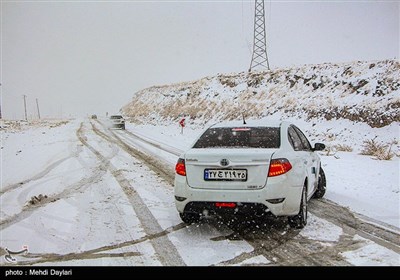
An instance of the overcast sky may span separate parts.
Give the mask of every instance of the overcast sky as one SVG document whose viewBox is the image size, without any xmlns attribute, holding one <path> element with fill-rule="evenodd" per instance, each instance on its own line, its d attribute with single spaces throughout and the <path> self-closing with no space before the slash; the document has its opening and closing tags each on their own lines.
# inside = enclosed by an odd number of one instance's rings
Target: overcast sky
<svg viewBox="0 0 400 280">
<path fill-rule="evenodd" d="M 38 99 L 42 117 L 55 117 L 84 116 L 94 114 L 116 113 L 124 105 L 129 102 L 134 93 L 147 87 L 193 80 L 217 74 L 247 71 L 250 64 L 253 40 L 254 1 L 65 1 L 1 1 L 1 86 L 3 119 L 24 119 L 23 95 L 27 96 L 28 117 L 37 118 L 36 99 Z M 399 58 L 399 1 L 269 1 L 265 1 L 269 63 L 272 69 L 306 64 L 330 62 L 346 62 L 358 60 L 375 60 Z"/>
</svg>

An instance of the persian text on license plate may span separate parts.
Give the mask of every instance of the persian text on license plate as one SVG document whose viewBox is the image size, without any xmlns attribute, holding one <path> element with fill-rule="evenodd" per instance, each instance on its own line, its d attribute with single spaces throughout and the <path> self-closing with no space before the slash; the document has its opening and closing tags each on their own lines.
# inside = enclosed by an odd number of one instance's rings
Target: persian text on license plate
<svg viewBox="0 0 400 280">
<path fill-rule="evenodd" d="M 247 170 L 245 169 L 205 169 L 204 172 L 204 180 L 209 181 L 215 181 L 219 180 L 224 181 L 247 181 Z"/>
</svg>

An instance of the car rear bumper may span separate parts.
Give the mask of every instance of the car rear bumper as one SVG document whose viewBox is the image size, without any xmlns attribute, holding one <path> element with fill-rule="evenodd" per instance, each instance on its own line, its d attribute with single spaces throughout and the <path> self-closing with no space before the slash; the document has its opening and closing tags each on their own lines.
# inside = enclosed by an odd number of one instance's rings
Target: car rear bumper
<svg viewBox="0 0 400 280">
<path fill-rule="evenodd" d="M 236 203 L 234 207 L 223 207 L 216 205 L 216 202 L 205 202 L 193 201 L 185 204 L 185 212 L 192 213 L 202 213 L 204 216 L 216 214 L 223 215 L 249 215 L 262 216 L 267 214 L 271 214 L 271 212 L 265 205 L 257 203 Z"/>
<path fill-rule="evenodd" d="M 112 124 L 112 128 L 123 129 L 125 128 L 125 124 Z"/>
<path fill-rule="evenodd" d="M 266 185 L 262 189 L 252 190 L 238 190 L 216 189 L 201 189 L 191 188 L 187 183 L 185 176 L 175 175 L 175 202 L 178 212 L 182 213 L 185 211 L 192 211 L 194 204 L 197 210 L 201 211 L 202 203 L 204 203 L 204 210 L 211 210 L 208 208 L 215 206 L 215 202 L 233 202 L 239 204 L 233 211 L 243 211 L 243 205 L 251 205 L 258 209 L 263 208 L 263 212 L 270 212 L 276 216 L 290 216 L 298 214 L 299 210 L 302 190 L 304 184 L 293 182 L 292 178 L 285 175 L 277 177 L 269 178 Z"/>
</svg>

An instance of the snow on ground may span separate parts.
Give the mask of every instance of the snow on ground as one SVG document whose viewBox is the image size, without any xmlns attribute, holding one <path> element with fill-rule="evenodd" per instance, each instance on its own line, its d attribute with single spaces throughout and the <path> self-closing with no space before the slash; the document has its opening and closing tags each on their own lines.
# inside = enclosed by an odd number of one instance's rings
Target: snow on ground
<svg viewBox="0 0 400 280">
<path fill-rule="evenodd" d="M 71 148 L 74 143 L 76 124 L 71 121 L 67 124 L 62 126 L 55 126 L 49 129 L 52 126 L 35 125 L 29 126 L 25 125 L 17 130 L 14 129 L 7 133 L 1 132 L 1 157 L 8 162 L 1 161 L 1 178 L 2 186 L 6 186 L 13 183 L 29 179 L 38 173 L 43 170 L 43 166 L 49 165 L 51 163 L 68 158 L 78 151 Z"/>
<path fill-rule="evenodd" d="M 343 230 L 339 227 L 329 222 L 319 218 L 309 213 L 307 225 L 301 232 L 300 235 L 309 239 L 311 239 L 326 242 L 333 242 L 338 241 L 340 237 L 343 233 Z"/>
<path fill-rule="evenodd" d="M 385 248 L 371 241 L 361 237 L 356 234 L 352 240 L 364 243 L 363 246 L 358 249 L 352 251 L 348 251 L 340 254 L 343 256 L 352 264 L 358 266 L 400 266 L 400 256 L 392 251 Z"/>
<path fill-rule="evenodd" d="M 263 256 L 261 255 L 260 255 L 247 259 L 246 260 L 235 265 L 236 266 L 241 266 L 258 265 L 266 265 L 270 263 L 270 261 Z"/>
<path fill-rule="evenodd" d="M 332 156 L 322 156 L 322 165 L 325 170 L 328 184 L 328 191 L 325 197 L 344 206 L 348 207 L 354 211 L 377 220 L 393 225 L 400 229 L 400 209 L 399 176 L 399 159 L 388 161 L 381 161 L 375 160 L 367 156 L 358 155 L 353 153 L 341 152 L 337 154 L 338 159 Z"/>
<path fill-rule="evenodd" d="M 16 251 L 23 246 L 28 246 L 30 253 L 77 254 L 93 250 L 93 253 L 80 257 L 89 260 L 65 262 L 65 265 L 81 265 L 86 264 L 99 265 L 160 264 L 153 260 L 154 253 L 141 243 L 132 247 L 140 246 L 133 251 L 144 251 L 151 252 L 145 255 L 139 254 L 130 258 L 97 258 L 92 256 L 113 248 L 114 245 L 121 253 L 132 252 L 132 248 L 118 247 L 121 243 L 142 238 L 145 234 L 135 213 L 110 172 L 106 170 L 102 164 L 95 159 L 89 150 L 83 148 L 77 140 L 76 131 L 79 127 L 80 121 L 72 121 L 68 125 L 51 129 L 37 128 L 19 133 L 19 137 L 8 137 L 9 133 L 4 133 L 2 144 L 6 152 L 2 154 L 3 176 L 1 186 L 1 223 L 9 219 L 18 221 L 1 230 L 0 247 Z M 21 211 L 32 196 L 46 195 L 54 201 L 32 211 Z M 22 168 L 17 168 L 20 159 L 9 150 L 23 150 L 27 164 Z M 106 157 L 114 157 L 119 151 L 98 143 Z M 53 167 L 42 176 L 31 176 L 49 166 Z M 52 164 L 60 159 L 66 156 L 66 160 L 58 164 Z M 11 185 L 18 186 L 13 192 L 7 187 Z M 10 172 L 10 166 L 14 166 L 19 172 Z M 43 131 L 48 135 L 52 133 L 50 137 L 41 137 Z M 32 137 L 36 137 L 31 145 L 27 145 Z M 37 154 L 41 155 L 38 162 L 34 161 Z M 26 181 L 18 187 L 22 177 Z M 90 142 L 96 143 L 97 138 Z M 68 158 L 71 154 L 76 156 Z"/>
<path fill-rule="evenodd" d="M 14 223 L 1 230 L 1 247 L 17 250 L 27 245 L 30 253 L 81 254 L 78 260 L 57 260 L 39 265 L 161 265 L 150 240 L 137 241 L 146 236 L 142 225 L 126 196 L 116 181 L 115 174 L 105 167 L 109 163 L 96 160 L 92 152 L 78 141 L 76 132 L 82 120 L 72 120 L 67 124 L 56 127 L 32 127 L 22 131 L 2 132 L 1 222 L 14 218 Z M 328 180 L 328 190 L 326 197 L 355 211 L 399 227 L 399 157 L 388 161 L 379 161 L 355 153 L 336 152 L 335 156 L 321 156 Z M 180 224 L 180 219 L 174 205 L 173 188 L 151 170 L 131 156 L 92 133 L 86 133 L 86 140 L 107 159 L 134 188 L 159 224 L 162 230 L 168 230 Z M 244 253 L 252 252 L 255 248 L 245 241 L 219 238 L 231 234 L 221 229 L 217 230 L 207 224 L 186 226 L 166 234 L 187 265 L 208 265 L 222 263 Z M 178 125 L 141 125 L 127 124 L 127 130 L 136 132 L 182 150 L 187 149 L 205 127 L 191 127 L 189 122 L 182 135 Z M 365 241 L 358 249 L 342 253 L 345 258 L 355 265 L 400 265 L 397 254 L 370 241 Z M 300 235 L 309 239 L 322 241 L 325 247 L 337 241 L 342 233 L 340 228 L 311 214 L 309 223 Z M 23 212 L 24 204 L 32 197 L 41 194 L 56 200 L 30 212 Z M 262 256 L 254 256 L 237 265 L 263 265 L 271 262 Z M 300 122 L 299 126 L 307 132 L 307 127 L 315 128 L 315 134 L 321 133 L 319 126 Z M 395 137 L 395 132 L 390 130 L 385 132 L 388 139 Z M 170 163 L 178 157 L 169 155 L 165 160 Z M 379 129 L 365 132 L 369 135 L 381 133 Z M 340 137 L 351 141 L 351 136 L 344 133 Z M 86 119 L 84 127 L 88 132 L 91 128 Z M 320 126 L 329 127 L 334 123 L 324 123 Z M 346 127 L 333 126 L 339 131 Z M 158 149 L 146 147 L 155 153 Z M 0 264 L 5 264 L 2 257 Z"/>
<path fill-rule="evenodd" d="M 231 259 L 245 252 L 250 252 L 254 250 L 254 248 L 246 242 L 242 241 L 232 241 L 225 239 L 217 241 L 213 241 L 212 246 L 209 245 L 210 239 L 216 238 L 221 236 L 221 230 L 217 231 L 214 227 L 204 224 L 203 226 L 193 225 L 187 227 L 179 231 L 171 233 L 169 236 L 170 239 L 176 247 L 187 265 L 192 266 L 206 266 Z M 222 235 L 228 235 L 228 233 L 222 233 Z"/>
</svg>

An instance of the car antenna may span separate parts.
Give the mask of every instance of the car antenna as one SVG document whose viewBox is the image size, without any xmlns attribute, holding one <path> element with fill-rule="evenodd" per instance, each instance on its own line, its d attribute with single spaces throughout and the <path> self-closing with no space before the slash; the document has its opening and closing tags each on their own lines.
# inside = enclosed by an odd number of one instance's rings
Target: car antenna
<svg viewBox="0 0 400 280">
<path fill-rule="evenodd" d="M 246 123 L 247 125 L 245 118 L 244 113 L 242 113 L 243 121 L 244 126 Z"/>
</svg>

